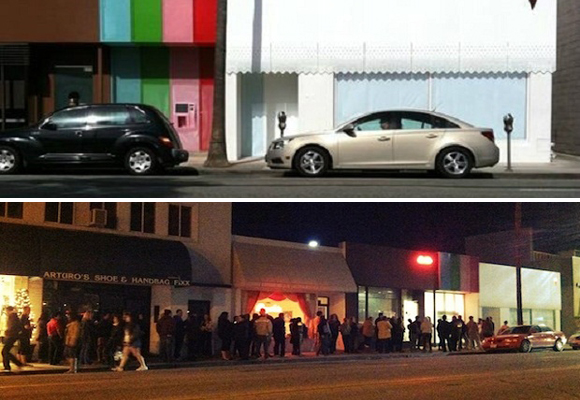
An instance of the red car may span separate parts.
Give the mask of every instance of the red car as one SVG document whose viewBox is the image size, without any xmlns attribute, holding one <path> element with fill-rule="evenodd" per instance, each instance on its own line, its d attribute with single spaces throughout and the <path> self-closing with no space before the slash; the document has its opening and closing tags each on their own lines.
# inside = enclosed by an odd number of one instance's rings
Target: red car
<svg viewBox="0 0 580 400">
<path fill-rule="evenodd" d="M 485 339 L 482 345 L 485 351 L 510 350 L 514 350 L 527 353 L 536 348 L 551 348 L 555 351 L 562 351 L 566 342 L 566 337 L 562 332 L 556 331 L 546 326 L 528 325 L 523 325 L 510 328 L 498 335 Z"/>
</svg>

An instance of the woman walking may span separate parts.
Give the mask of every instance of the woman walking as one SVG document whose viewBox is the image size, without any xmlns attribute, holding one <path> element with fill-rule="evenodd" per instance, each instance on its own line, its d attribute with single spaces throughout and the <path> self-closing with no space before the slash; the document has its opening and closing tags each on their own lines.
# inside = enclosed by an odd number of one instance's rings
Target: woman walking
<svg viewBox="0 0 580 400">
<path fill-rule="evenodd" d="M 149 370 L 141 353 L 141 336 L 142 334 L 137 324 L 133 322 L 132 317 L 130 313 L 125 313 L 124 318 L 125 324 L 123 332 L 124 333 L 123 340 L 123 355 L 119 367 L 112 369 L 115 371 L 120 372 L 124 371 L 124 368 L 128 361 L 130 355 L 132 355 L 136 358 L 140 365 L 137 371 L 144 371 Z"/>
</svg>

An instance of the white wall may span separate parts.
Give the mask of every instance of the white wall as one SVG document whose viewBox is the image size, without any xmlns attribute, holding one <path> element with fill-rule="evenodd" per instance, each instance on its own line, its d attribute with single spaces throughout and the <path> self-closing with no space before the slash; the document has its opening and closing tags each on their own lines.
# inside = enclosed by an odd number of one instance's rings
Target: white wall
<svg viewBox="0 0 580 400">
<path fill-rule="evenodd" d="M 237 74 L 234 73 L 226 75 L 226 142 L 228 159 L 232 161 L 240 159 L 241 149 L 241 113 L 240 102 L 241 104 L 240 91 L 240 81 Z"/>
<path fill-rule="evenodd" d="M 286 113 L 287 119 L 286 123 L 287 127 L 284 134 L 288 136 L 298 133 L 298 76 L 295 74 L 266 74 L 264 77 L 264 101 L 266 109 L 266 147 L 275 138 L 280 137 L 280 130 L 278 127 L 278 112 L 283 111 Z"/>
<path fill-rule="evenodd" d="M 299 132 L 305 132 L 331 129 L 334 125 L 334 74 L 299 74 L 298 79 L 298 112 L 300 117 L 299 124 Z"/>
</svg>

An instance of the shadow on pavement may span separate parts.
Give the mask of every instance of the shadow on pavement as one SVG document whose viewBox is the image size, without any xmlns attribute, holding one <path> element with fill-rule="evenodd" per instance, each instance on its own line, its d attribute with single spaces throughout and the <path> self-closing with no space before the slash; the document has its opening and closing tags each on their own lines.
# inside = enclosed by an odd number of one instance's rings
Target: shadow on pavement
<svg viewBox="0 0 580 400">
<path fill-rule="evenodd" d="M 378 178 L 401 179 L 438 179 L 446 181 L 452 181 L 453 179 L 444 178 L 435 172 L 429 171 L 404 171 L 382 170 L 384 171 L 376 170 L 370 171 L 350 170 L 348 171 L 331 171 L 323 178 L 359 178 L 374 179 Z M 494 175 L 491 173 L 479 172 L 474 172 L 466 178 L 460 180 L 462 181 L 469 180 L 494 179 Z M 294 171 L 283 172 L 284 177 L 304 178 L 301 175 Z M 316 178 L 307 178 L 310 179 L 318 179 Z"/>
<path fill-rule="evenodd" d="M 143 178 L 169 176 L 199 176 L 200 174 L 198 169 L 191 167 L 179 167 L 168 169 L 159 173 L 140 177 L 129 174 L 125 169 L 120 168 L 100 167 L 102 168 L 92 167 L 28 167 L 18 175 L 58 176 L 101 176 L 105 175 L 114 176 L 120 176 L 130 178 Z"/>
</svg>

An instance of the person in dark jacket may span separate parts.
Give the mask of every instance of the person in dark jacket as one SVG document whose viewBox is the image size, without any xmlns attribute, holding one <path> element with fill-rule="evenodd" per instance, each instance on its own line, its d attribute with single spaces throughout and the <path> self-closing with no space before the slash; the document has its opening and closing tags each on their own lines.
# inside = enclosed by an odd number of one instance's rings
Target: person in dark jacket
<svg viewBox="0 0 580 400">
<path fill-rule="evenodd" d="M 93 343 L 95 340 L 95 328 L 93 320 L 93 311 L 86 311 L 83 315 L 80 325 L 81 330 L 80 343 L 80 364 L 84 364 L 86 365 L 91 364 L 91 354 L 93 347 Z"/>
<path fill-rule="evenodd" d="M 132 315 L 129 313 L 125 313 L 123 319 L 124 317 L 125 324 L 123 330 L 123 356 L 119 366 L 113 371 L 122 372 L 130 356 L 133 355 L 139 362 L 140 366 L 136 371 L 146 371 L 148 368 L 142 355 L 141 354 L 141 347 L 142 343 L 141 339 L 142 333 L 138 324 L 134 323 Z"/>
<path fill-rule="evenodd" d="M 110 313 L 105 313 L 101 318 L 98 323 L 96 327 L 97 347 L 97 363 L 101 363 L 103 364 L 108 363 L 107 358 L 106 349 L 108 340 L 111 335 L 111 328 L 112 326 Z"/>
<path fill-rule="evenodd" d="M 259 345 L 255 331 L 255 322 L 260 316 L 259 314 L 255 313 L 252 316 L 252 318 L 249 323 L 250 323 L 251 344 L 250 345 L 250 353 L 252 357 L 259 358 L 260 355 L 258 351 L 258 347 Z"/>
<path fill-rule="evenodd" d="M 200 329 L 201 333 L 200 353 L 207 357 L 213 357 L 213 336 L 214 326 L 211 318 L 209 314 L 204 314 L 201 322 Z"/>
<path fill-rule="evenodd" d="M 453 316 L 452 319 L 450 329 L 450 334 L 449 338 L 450 342 L 449 347 L 451 352 L 453 352 L 458 350 L 458 343 L 460 339 L 462 330 L 462 322 L 460 322 L 456 316 Z"/>
<path fill-rule="evenodd" d="M 23 307 L 23 312 L 20 318 L 22 330 L 20 335 L 19 342 L 18 356 L 19 360 L 23 365 L 27 365 L 31 358 L 31 347 L 30 343 L 32 335 L 33 329 L 32 324 L 30 320 L 30 307 L 28 306 Z"/>
<path fill-rule="evenodd" d="M 350 337 L 351 333 L 351 328 L 350 321 L 348 318 L 344 318 L 343 323 L 339 326 L 339 330 L 341 334 L 345 353 L 350 353 L 352 352 L 351 345 L 351 341 Z"/>
<path fill-rule="evenodd" d="M 305 336 L 305 328 L 302 322 L 300 316 L 291 320 L 290 329 L 291 338 L 290 341 L 292 345 L 292 355 L 296 355 L 301 356 L 301 346 L 303 339 Z"/>
<path fill-rule="evenodd" d="M 175 327 L 174 353 L 174 358 L 178 361 L 181 357 L 181 352 L 185 336 L 185 322 L 182 317 L 183 313 L 181 309 L 177 309 L 174 317 Z"/>
<path fill-rule="evenodd" d="M 337 315 L 336 314 L 332 314 L 328 322 L 331 334 L 330 343 L 330 353 L 333 354 L 336 352 L 336 346 L 339 334 L 339 329 L 340 325 L 341 325 Z"/>
<path fill-rule="evenodd" d="M 443 351 L 447 351 L 447 347 L 451 351 L 450 339 L 452 328 L 452 324 L 447 320 L 447 316 L 443 315 L 438 325 L 437 330 L 440 335 L 440 339 L 442 343 Z"/>
<path fill-rule="evenodd" d="M 48 314 L 44 311 L 39 318 L 37 324 L 37 332 L 38 330 L 37 340 L 39 348 L 38 353 L 38 357 L 40 362 L 44 363 L 48 363 L 49 359 L 48 354 L 48 347 L 49 349 L 48 340 L 47 324 L 48 322 Z"/>
<path fill-rule="evenodd" d="M 218 323 L 217 332 L 220 339 L 222 343 L 221 347 L 221 351 L 222 359 L 227 360 L 231 360 L 231 348 L 233 333 L 233 323 L 229 320 L 227 312 L 222 312 L 218 319 Z"/>
<path fill-rule="evenodd" d="M 164 362 L 172 362 L 174 353 L 174 346 L 173 344 L 175 332 L 175 322 L 171 315 L 171 310 L 165 309 L 163 315 L 157 322 L 156 328 L 159 335 L 160 341 L 160 353 L 161 357 Z"/>
<path fill-rule="evenodd" d="M 318 356 L 321 351 L 324 356 L 330 355 L 330 347 L 331 335 L 330 328 L 328 322 L 324 316 L 325 315 L 320 315 L 320 321 L 318 325 L 318 332 L 320 340 L 321 345 L 317 354 Z"/>
<path fill-rule="evenodd" d="M 273 335 L 275 344 L 274 345 L 274 355 L 279 355 L 284 358 L 285 354 L 286 330 L 285 323 L 284 313 L 280 313 L 278 317 L 273 320 Z"/>
<path fill-rule="evenodd" d="M 360 330 L 358 325 L 354 317 L 351 317 L 350 320 L 351 333 L 350 334 L 350 342 L 351 340 L 350 346 L 351 352 L 356 353 L 360 352 L 359 351 L 359 340 L 358 338 Z"/>
<path fill-rule="evenodd" d="M 391 320 L 392 330 L 392 350 L 395 352 L 402 352 L 404 332 L 405 330 L 401 318 L 395 318 L 394 316 Z"/>
<path fill-rule="evenodd" d="M 249 326 L 249 322 L 247 319 L 250 315 L 241 315 L 235 317 L 235 320 L 233 328 L 234 352 L 234 356 L 236 355 L 242 360 L 248 360 L 249 356 L 250 333 Z"/>
<path fill-rule="evenodd" d="M 115 353 L 122 350 L 123 343 L 124 329 L 124 325 L 122 320 L 119 315 L 114 315 L 112 319 L 112 323 L 109 336 L 106 343 L 105 350 L 107 363 L 110 368 L 114 368 L 115 364 Z"/>
<path fill-rule="evenodd" d="M 10 361 L 20 368 L 24 365 L 10 352 L 14 345 L 19 339 L 22 331 L 22 326 L 14 307 L 8 306 L 5 311 L 7 315 L 7 328 L 4 337 L 4 345 L 2 352 L 4 371 L 11 371 Z"/>
</svg>

